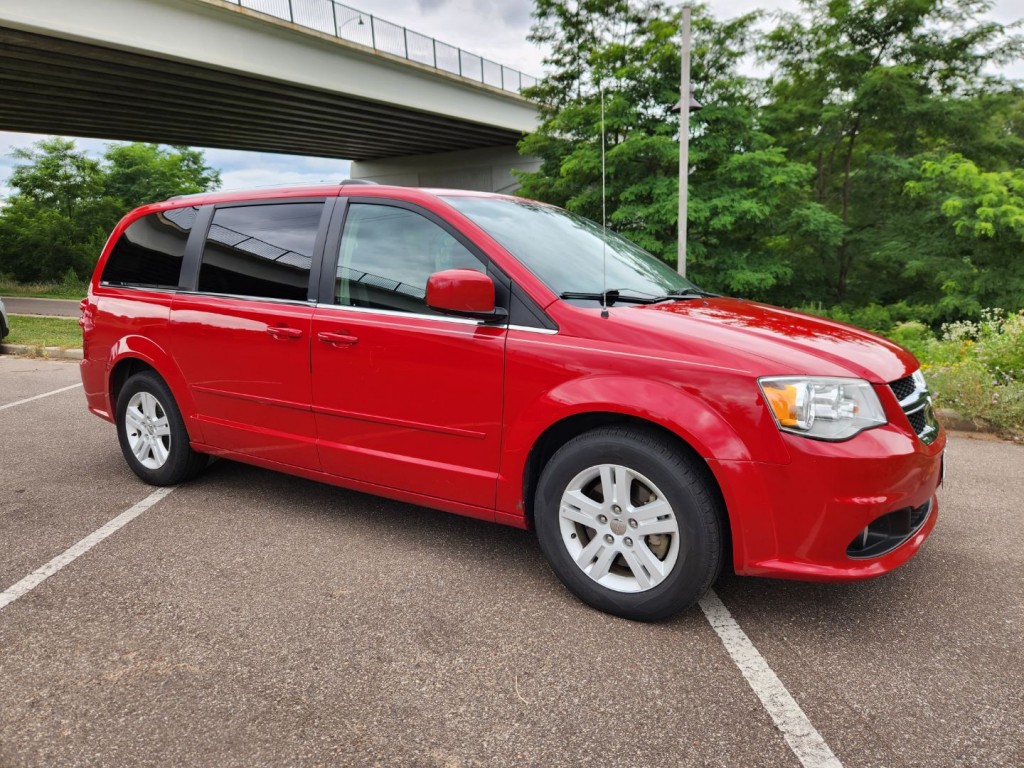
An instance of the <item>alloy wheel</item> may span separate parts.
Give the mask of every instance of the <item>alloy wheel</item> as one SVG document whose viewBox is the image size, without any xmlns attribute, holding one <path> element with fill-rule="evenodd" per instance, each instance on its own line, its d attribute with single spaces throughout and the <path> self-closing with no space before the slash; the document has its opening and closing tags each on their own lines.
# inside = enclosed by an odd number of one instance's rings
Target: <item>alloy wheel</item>
<svg viewBox="0 0 1024 768">
<path fill-rule="evenodd" d="M 170 454 L 171 444 L 171 430 L 167 413 L 157 398 L 148 391 L 138 391 L 129 400 L 125 414 L 125 430 L 130 449 L 141 465 L 152 470 L 160 469 L 167 461 Z"/>
<path fill-rule="evenodd" d="M 613 464 L 602 464 L 582 470 L 566 487 L 560 502 L 559 523 L 563 544 L 577 567 L 598 584 L 614 591 L 628 593 L 642 592 L 656 587 L 670 575 L 679 556 L 680 546 L 679 525 L 673 508 L 659 488 L 647 478 L 629 467 Z"/>
</svg>

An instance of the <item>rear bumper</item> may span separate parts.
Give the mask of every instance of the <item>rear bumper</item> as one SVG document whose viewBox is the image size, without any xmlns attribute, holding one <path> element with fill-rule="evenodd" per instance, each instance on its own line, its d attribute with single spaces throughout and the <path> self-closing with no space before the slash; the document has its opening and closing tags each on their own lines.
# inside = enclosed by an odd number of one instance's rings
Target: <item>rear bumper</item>
<svg viewBox="0 0 1024 768">
<path fill-rule="evenodd" d="M 87 405 L 90 412 L 108 421 L 113 421 L 113 410 L 107 386 L 107 368 L 104 362 L 84 358 L 80 364 L 80 369 Z"/>
<path fill-rule="evenodd" d="M 867 431 L 844 443 L 819 442 L 786 435 L 792 461 L 785 466 L 751 462 L 709 461 L 720 483 L 729 513 L 733 537 L 734 567 L 739 574 L 818 581 L 849 581 L 875 577 L 895 569 L 913 557 L 936 525 L 939 507 L 936 492 L 942 480 L 944 433 L 930 445 L 891 426 Z M 876 545 L 864 547 L 866 541 Z"/>
</svg>

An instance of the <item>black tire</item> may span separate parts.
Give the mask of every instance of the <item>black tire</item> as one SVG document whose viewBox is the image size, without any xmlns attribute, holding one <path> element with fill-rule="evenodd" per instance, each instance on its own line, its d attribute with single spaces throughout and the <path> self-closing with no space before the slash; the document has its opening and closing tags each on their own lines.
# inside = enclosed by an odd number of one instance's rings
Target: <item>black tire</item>
<svg viewBox="0 0 1024 768">
<path fill-rule="evenodd" d="M 667 618 L 691 607 L 703 596 L 718 576 L 723 562 L 723 519 L 717 494 L 713 492 L 707 469 L 682 452 L 672 441 L 653 431 L 627 426 L 599 428 L 574 438 L 557 451 L 542 470 L 535 496 L 534 519 L 540 547 L 556 575 L 577 597 L 597 609 L 632 620 L 653 621 Z M 564 534 L 561 513 L 563 493 L 602 464 L 628 469 L 626 484 L 631 497 L 648 492 L 647 501 L 639 497 L 639 504 L 619 513 L 609 511 L 608 527 L 588 527 L 566 520 Z M 617 552 L 608 573 L 622 587 L 633 586 L 641 591 L 620 591 L 599 583 L 578 565 L 568 547 L 579 546 L 585 551 L 584 541 L 605 550 L 605 545 L 594 540 L 599 537 L 613 543 L 607 550 Z M 629 510 L 641 517 L 644 503 L 654 502 L 660 494 L 672 514 L 659 517 L 659 525 L 674 518 L 679 534 L 626 538 L 635 522 Z M 667 571 L 654 586 L 646 585 L 640 579 L 655 580 L 646 568 L 640 578 L 626 560 L 642 539 L 646 557 L 654 552 Z M 591 485 L 579 489 L 586 494 L 599 494 Z M 664 544 L 677 535 L 678 545 Z M 586 567 L 596 568 L 599 556 Z M 652 491 L 642 480 L 647 480 L 655 487 Z M 654 550 L 667 553 L 660 557 Z M 593 481 L 602 486 L 601 478 Z"/>
<path fill-rule="evenodd" d="M 138 477 L 149 484 L 159 486 L 174 485 L 193 477 L 205 468 L 209 457 L 191 450 L 187 432 L 177 405 L 166 383 L 155 372 L 145 371 L 131 376 L 125 383 L 118 396 L 116 408 L 116 427 L 121 450 L 129 466 Z M 159 437 L 166 453 L 166 460 L 157 467 L 146 466 L 132 449 L 131 441 L 140 431 L 128 425 L 128 407 L 135 395 L 149 395 L 156 399 L 156 415 L 166 418 L 170 433 L 163 437 Z M 154 463 L 158 460 L 152 451 L 146 459 Z"/>
</svg>

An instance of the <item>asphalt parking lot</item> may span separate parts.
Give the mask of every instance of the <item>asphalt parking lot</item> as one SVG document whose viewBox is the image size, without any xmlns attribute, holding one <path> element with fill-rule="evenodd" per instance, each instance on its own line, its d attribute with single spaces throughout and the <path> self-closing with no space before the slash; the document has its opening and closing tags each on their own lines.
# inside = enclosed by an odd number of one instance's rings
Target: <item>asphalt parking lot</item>
<svg viewBox="0 0 1024 768">
<path fill-rule="evenodd" d="M 138 765 L 681 766 L 798 766 L 801 762 L 700 608 L 658 626 L 631 623 L 587 609 L 560 586 L 527 533 L 220 461 L 0 611 L 0 766 Z M 1024 447 L 953 436 L 938 528 L 918 556 L 905 567 L 879 580 L 849 585 L 818 585 L 724 576 L 714 590 L 836 759 L 804 764 L 856 766 L 1021 766 L 1024 758 Z M 0 590 L 7 589 L 152 493 L 124 465 L 112 426 L 87 413 L 74 363 L 0 357 Z"/>
</svg>

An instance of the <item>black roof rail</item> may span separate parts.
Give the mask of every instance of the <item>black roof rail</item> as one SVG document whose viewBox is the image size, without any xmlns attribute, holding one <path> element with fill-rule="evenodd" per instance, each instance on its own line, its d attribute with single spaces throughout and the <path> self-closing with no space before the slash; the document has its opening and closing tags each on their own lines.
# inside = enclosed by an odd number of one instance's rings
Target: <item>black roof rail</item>
<svg viewBox="0 0 1024 768">
<path fill-rule="evenodd" d="M 338 183 L 341 185 L 379 185 L 379 183 L 368 179 L 353 179 L 349 179 L 345 179 Z"/>
</svg>

